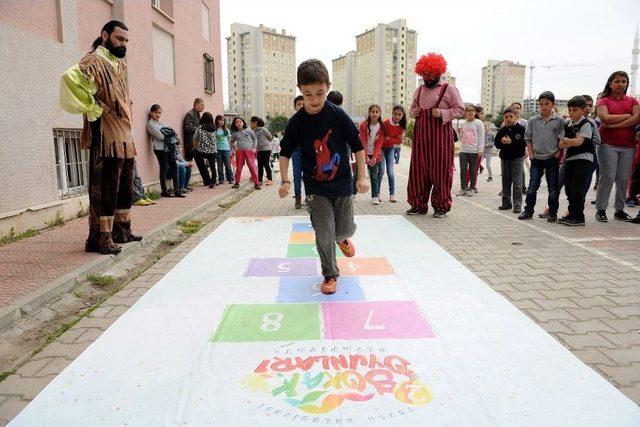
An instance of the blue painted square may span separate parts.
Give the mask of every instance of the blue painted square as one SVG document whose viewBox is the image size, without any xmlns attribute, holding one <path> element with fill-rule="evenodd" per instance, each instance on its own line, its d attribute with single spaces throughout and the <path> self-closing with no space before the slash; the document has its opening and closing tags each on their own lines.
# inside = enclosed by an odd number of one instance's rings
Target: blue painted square
<svg viewBox="0 0 640 427">
<path fill-rule="evenodd" d="M 279 288 L 276 303 L 283 303 L 327 302 L 352 301 L 364 301 L 364 297 L 360 283 L 359 278 L 355 276 L 347 276 L 338 278 L 337 290 L 335 294 L 331 295 L 325 295 L 321 293 L 320 288 L 322 277 L 281 277 L 279 281 Z"/>
<path fill-rule="evenodd" d="M 292 231 L 295 232 L 305 232 L 314 231 L 314 230 L 311 223 L 293 223 L 292 226 Z"/>
</svg>

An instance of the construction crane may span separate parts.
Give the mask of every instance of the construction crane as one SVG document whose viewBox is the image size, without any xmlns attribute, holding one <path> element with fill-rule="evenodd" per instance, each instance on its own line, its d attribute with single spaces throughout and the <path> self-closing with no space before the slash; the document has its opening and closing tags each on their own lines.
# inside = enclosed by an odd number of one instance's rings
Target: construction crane
<svg viewBox="0 0 640 427">
<path fill-rule="evenodd" d="M 533 72 L 534 68 L 545 68 L 547 69 L 565 67 L 587 67 L 596 65 L 594 64 L 562 64 L 540 65 L 535 66 L 532 60 L 529 67 L 530 74 L 529 75 L 529 99 L 533 99 L 532 95 L 533 81 Z"/>
</svg>

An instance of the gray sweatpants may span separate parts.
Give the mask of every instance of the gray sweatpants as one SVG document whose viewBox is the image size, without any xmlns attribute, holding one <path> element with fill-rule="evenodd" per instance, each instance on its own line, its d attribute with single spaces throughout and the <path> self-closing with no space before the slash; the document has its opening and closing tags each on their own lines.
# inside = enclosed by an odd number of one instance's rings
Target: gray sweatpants
<svg viewBox="0 0 640 427">
<path fill-rule="evenodd" d="M 344 240 L 352 236 L 356 230 L 354 219 L 352 200 L 351 196 L 332 198 L 319 195 L 307 195 L 307 208 L 310 214 L 311 222 L 315 232 L 316 247 L 321 261 L 322 273 L 323 277 L 339 277 L 339 272 L 336 257 L 336 243 Z"/>
<path fill-rule="evenodd" d="M 607 210 L 610 194 L 615 181 L 616 189 L 614 200 L 614 208 L 616 212 L 623 211 L 628 183 L 635 153 L 635 148 L 627 148 L 611 146 L 612 145 L 601 144 L 598 148 L 597 154 L 600 166 L 600 178 L 597 189 L 596 198 L 596 210 Z"/>
<path fill-rule="evenodd" d="M 471 153 L 459 152 L 460 175 L 460 179 L 461 189 L 463 190 L 476 188 L 477 175 L 477 171 L 478 153 Z M 468 188 L 466 184 L 467 180 L 467 172 L 469 172 L 470 180 L 469 178 L 470 184 Z"/>
<path fill-rule="evenodd" d="M 523 165 L 523 158 L 521 158 L 510 160 L 501 159 L 502 200 L 502 205 L 520 209 L 522 205 L 522 178 L 524 166 Z"/>
</svg>

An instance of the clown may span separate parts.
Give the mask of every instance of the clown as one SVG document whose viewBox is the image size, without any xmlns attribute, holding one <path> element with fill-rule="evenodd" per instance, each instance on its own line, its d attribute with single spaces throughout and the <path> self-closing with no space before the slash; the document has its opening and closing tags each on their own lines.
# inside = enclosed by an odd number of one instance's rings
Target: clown
<svg viewBox="0 0 640 427">
<path fill-rule="evenodd" d="M 406 213 L 410 215 L 423 215 L 427 213 L 429 198 L 434 211 L 433 217 L 442 218 L 452 207 L 451 189 L 453 178 L 453 166 L 454 148 L 452 120 L 464 114 L 464 105 L 457 88 L 441 82 L 441 75 L 445 73 L 447 64 L 443 56 L 435 53 L 429 53 L 418 60 L 414 71 L 423 78 L 423 84 L 415 91 L 409 115 L 415 119 L 410 165 L 407 202 L 412 206 Z"/>
</svg>

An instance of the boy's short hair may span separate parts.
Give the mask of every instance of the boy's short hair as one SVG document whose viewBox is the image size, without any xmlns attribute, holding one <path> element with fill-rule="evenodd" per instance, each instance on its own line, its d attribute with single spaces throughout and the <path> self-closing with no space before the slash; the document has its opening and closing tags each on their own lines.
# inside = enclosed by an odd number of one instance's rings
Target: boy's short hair
<svg viewBox="0 0 640 427">
<path fill-rule="evenodd" d="M 555 95 L 550 91 L 543 91 L 539 96 L 537 101 L 539 101 L 543 99 L 546 99 L 553 103 L 555 103 Z"/>
<path fill-rule="evenodd" d="M 193 106 L 195 107 L 197 105 L 205 103 L 203 102 L 205 101 L 201 98 L 195 98 L 194 101 Z"/>
<path fill-rule="evenodd" d="M 339 91 L 333 90 L 327 94 L 327 100 L 328 100 L 335 105 L 340 106 L 342 105 L 343 101 L 343 96 Z"/>
<path fill-rule="evenodd" d="M 588 102 L 589 102 L 593 103 L 594 101 L 592 97 L 590 95 L 586 94 L 584 95 L 580 95 Z"/>
<path fill-rule="evenodd" d="M 298 66 L 297 73 L 297 86 L 319 83 L 325 83 L 328 87 L 330 84 L 329 75 L 326 67 L 319 59 L 310 59 L 303 62 Z"/>
<path fill-rule="evenodd" d="M 521 103 L 517 101 L 516 101 L 512 103 L 511 106 L 516 105 L 518 105 L 522 110 L 522 106 L 523 107 Z"/>
<path fill-rule="evenodd" d="M 305 98 L 301 95 L 299 95 L 295 97 L 293 101 L 293 106 L 295 107 L 298 101 L 303 101 L 304 99 Z"/>
<path fill-rule="evenodd" d="M 574 96 L 568 101 L 567 106 L 569 108 L 578 108 L 583 109 L 587 107 L 587 103 L 585 98 L 583 97 L 585 96 Z"/>
<path fill-rule="evenodd" d="M 515 112 L 511 107 L 507 107 L 507 109 L 506 107 L 502 114 L 503 116 L 509 113 L 513 114 L 515 115 L 516 113 Z"/>
</svg>

